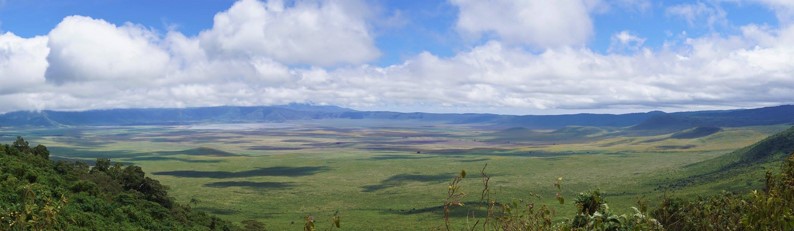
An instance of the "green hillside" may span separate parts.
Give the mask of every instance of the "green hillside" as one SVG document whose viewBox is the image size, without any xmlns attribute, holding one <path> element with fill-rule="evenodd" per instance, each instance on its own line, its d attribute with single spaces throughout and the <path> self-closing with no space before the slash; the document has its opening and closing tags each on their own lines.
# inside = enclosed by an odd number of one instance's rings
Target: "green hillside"
<svg viewBox="0 0 794 231">
<path fill-rule="evenodd" d="M 141 168 L 133 165 L 123 166 L 118 163 L 113 164 L 107 159 L 98 159 L 94 168 L 83 162 L 50 161 L 48 149 L 42 145 L 31 147 L 23 138 L 18 138 L 13 144 L 0 145 L 0 230 L 241 230 L 241 228 L 229 222 L 207 214 L 193 210 L 187 205 L 178 204 L 168 195 L 167 188 L 158 181 L 147 177 Z M 261 231 L 261 225 L 249 222 L 248 228 Z"/>
<path fill-rule="evenodd" d="M 753 165 L 779 161 L 783 160 L 790 153 L 794 152 L 794 126 L 782 132 L 768 137 L 754 144 L 710 160 L 691 165 L 687 168 L 694 169 L 713 169 L 714 173 L 719 172 L 732 171 L 753 166 Z"/>
<path fill-rule="evenodd" d="M 753 145 L 740 149 L 728 154 L 707 162 L 702 163 L 705 164 L 717 164 L 721 166 L 721 170 L 730 170 L 731 168 L 744 167 L 759 163 L 763 163 L 773 161 L 778 161 L 782 160 L 790 153 L 794 150 L 794 126 L 784 131 L 769 137 Z"/>
<path fill-rule="evenodd" d="M 713 159 L 693 164 L 686 167 L 685 170 L 687 177 L 679 180 L 671 184 L 674 188 L 692 185 L 701 185 L 706 183 L 715 184 L 732 185 L 745 180 L 757 179 L 763 175 L 766 170 L 774 169 L 778 167 L 780 161 L 784 160 L 788 154 L 794 152 L 794 127 L 769 137 L 759 142 Z M 756 180 L 745 183 L 747 184 L 760 183 Z"/>
</svg>

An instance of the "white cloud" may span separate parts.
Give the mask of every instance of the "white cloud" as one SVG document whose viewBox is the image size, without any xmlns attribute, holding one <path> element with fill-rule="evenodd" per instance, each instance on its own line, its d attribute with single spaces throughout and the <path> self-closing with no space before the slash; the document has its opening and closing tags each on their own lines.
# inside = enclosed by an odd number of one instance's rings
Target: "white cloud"
<svg viewBox="0 0 794 231">
<path fill-rule="evenodd" d="M 182 34 L 177 32 L 171 32 L 166 36 L 165 43 L 172 57 L 172 61 L 168 79 L 161 79 L 159 85 L 200 84 L 221 84 L 227 82 L 245 82 L 252 86 L 272 86 L 288 84 L 295 78 L 288 66 L 265 56 L 243 57 L 238 57 L 222 59 L 210 58 L 206 51 L 201 47 L 199 39 L 186 37 Z"/>
<path fill-rule="evenodd" d="M 129 24 L 118 27 L 103 20 L 80 16 L 71 16 L 66 18 L 50 32 L 48 45 L 50 50 L 47 60 L 49 64 L 46 74 L 47 80 L 57 84 L 64 84 L 72 82 L 97 81 L 112 81 L 118 84 L 127 81 L 144 81 L 165 77 L 166 71 L 169 62 L 169 55 L 157 45 L 158 36 L 152 32 L 140 26 Z"/>
<path fill-rule="evenodd" d="M 477 38 L 485 34 L 492 33 L 505 43 L 526 45 L 540 49 L 568 46 L 583 46 L 593 34 L 593 27 L 588 7 L 590 1 L 573 0 L 539 1 L 523 1 L 501 0 L 486 1 L 478 0 L 451 0 L 452 3 L 458 7 L 460 11 L 456 25 L 457 29 L 463 34 Z"/>
<path fill-rule="evenodd" d="M 491 28 L 476 33 L 498 33 L 499 38 L 460 51 L 449 57 L 423 52 L 397 65 L 377 66 L 358 64 L 367 58 L 335 57 L 335 52 L 346 52 L 350 43 L 318 51 L 316 58 L 301 58 L 305 51 L 295 50 L 292 58 L 281 57 L 265 43 L 305 34 L 285 31 L 279 36 L 268 22 L 284 23 L 306 16 L 321 17 L 312 22 L 330 23 L 344 18 L 356 21 L 364 32 L 369 47 L 373 49 L 366 24 L 358 20 L 372 16 L 364 15 L 339 15 L 321 12 L 348 12 L 341 8 L 361 6 L 345 2 L 299 2 L 292 6 L 267 5 L 254 1 L 241 1 L 228 11 L 219 14 L 214 27 L 195 37 L 189 37 L 175 30 L 163 35 L 133 24 L 116 25 L 97 19 L 77 16 L 65 18 L 47 37 L 22 38 L 10 33 L 0 35 L 0 81 L 17 83 L 24 87 L 0 85 L 0 111 L 27 109 L 51 109 L 66 110 L 137 107 L 184 107 L 230 105 L 265 105 L 304 102 L 331 104 L 362 109 L 479 112 L 537 113 L 609 110 L 703 109 L 763 106 L 793 102 L 790 95 L 794 90 L 794 62 L 794 28 L 750 25 L 739 28 L 740 33 L 727 36 L 713 34 L 703 37 L 683 37 L 682 42 L 657 49 L 645 48 L 645 38 L 628 30 L 611 35 L 612 47 L 608 53 L 596 52 L 577 42 L 529 42 Z M 311 47 L 321 39 L 334 36 L 291 40 Z M 597 1 L 583 1 L 584 17 L 596 5 Z M 524 45 L 541 48 L 528 52 Z M 503 7 L 518 3 L 496 2 Z M 317 66 L 326 64 L 347 64 L 330 67 Z M 459 0 L 458 4 L 478 4 Z M 325 7 L 342 7 L 334 11 Z"/>
<path fill-rule="evenodd" d="M 382 68 L 369 67 L 331 72 L 333 81 L 347 76 L 345 81 L 365 83 L 368 90 L 355 97 L 377 99 L 375 105 L 392 105 L 396 107 L 408 107 L 425 104 L 432 105 L 424 110 L 439 110 L 459 108 L 511 108 L 524 113 L 542 110 L 643 108 L 647 110 L 668 109 L 716 108 L 742 106 L 762 106 L 792 102 L 784 92 L 794 92 L 794 79 L 790 78 L 790 73 L 794 73 L 794 63 L 787 62 L 794 59 L 794 40 L 788 40 L 794 31 L 761 30 L 757 28 L 745 28 L 746 33 L 736 37 L 706 37 L 689 39 L 682 49 L 651 51 L 646 49 L 639 53 L 627 54 L 599 54 L 585 48 L 567 48 L 549 49 L 536 55 L 493 41 L 449 58 L 441 58 L 425 52 L 399 65 Z M 617 42 L 640 43 L 641 38 L 627 32 L 614 35 Z M 360 86 L 340 84 L 339 92 L 346 87 L 360 91 Z"/>
<path fill-rule="evenodd" d="M 229 10 L 216 15 L 213 28 L 200 34 L 200 45 L 211 55 L 223 59 L 231 58 L 268 57 L 280 62 L 290 64 L 308 64 L 325 66 L 343 64 L 358 64 L 370 61 L 378 57 L 379 53 L 365 23 L 366 15 L 356 12 L 365 12 L 361 3 L 354 1 L 296 1 L 293 6 L 288 7 L 280 0 L 273 0 L 265 3 L 255 0 L 243 0 L 234 4 Z"/>
<path fill-rule="evenodd" d="M 680 4 L 671 6 L 666 9 L 666 14 L 683 18 L 692 26 L 706 25 L 707 27 L 712 29 L 716 26 L 724 26 L 728 24 L 727 15 L 726 11 L 718 3 L 711 3 L 707 4 L 703 2 L 696 2 L 698 3 L 685 4 Z"/>
<path fill-rule="evenodd" d="M 609 52 L 630 51 L 638 51 L 643 45 L 646 39 L 638 36 L 628 31 L 625 30 L 618 33 L 612 35 L 611 42 L 610 46 L 608 50 Z"/>
<path fill-rule="evenodd" d="M 10 32 L 0 34 L 0 83 L 0 94 L 4 93 L 25 91 L 32 90 L 35 86 L 44 82 L 44 72 L 48 65 L 45 59 L 49 51 L 47 44 L 47 37 L 21 38 Z"/>
</svg>

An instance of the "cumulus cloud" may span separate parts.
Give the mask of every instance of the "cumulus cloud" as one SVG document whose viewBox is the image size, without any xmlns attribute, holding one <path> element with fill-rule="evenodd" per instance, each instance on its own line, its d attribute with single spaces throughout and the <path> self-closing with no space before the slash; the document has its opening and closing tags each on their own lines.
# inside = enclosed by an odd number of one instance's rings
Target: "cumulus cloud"
<svg viewBox="0 0 794 231">
<path fill-rule="evenodd" d="M 342 76 L 357 76 L 376 90 L 368 92 L 368 97 L 378 99 L 379 103 L 387 102 L 391 105 L 410 105 L 418 101 L 435 105 L 445 105 L 452 108 L 463 107 L 491 106 L 498 108 L 521 108 L 525 110 L 605 108 L 689 108 L 773 104 L 790 101 L 784 92 L 794 92 L 794 81 L 786 75 L 794 70 L 794 64 L 784 61 L 794 57 L 790 44 L 781 43 L 788 31 L 752 31 L 749 27 L 746 33 L 760 33 L 757 37 L 772 36 L 769 46 L 761 46 L 751 39 L 709 38 L 694 38 L 687 42 L 687 51 L 662 50 L 657 52 L 646 51 L 635 54 L 599 54 L 585 48 L 571 48 L 549 49 L 539 54 L 531 54 L 494 41 L 447 59 L 440 58 L 426 53 L 397 66 L 367 70 L 345 71 Z"/>
<path fill-rule="evenodd" d="M 794 102 L 789 94 L 794 91 L 794 62 L 794 26 L 744 25 L 734 34 L 725 36 L 685 37 L 673 45 L 654 49 L 645 46 L 645 38 L 629 29 L 611 35 L 612 46 L 607 53 L 594 51 L 583 44 L 593 29 L 588 14 L 600 1 L 549 1 L 575 5 L 571 23 L 555 17 L 543 22 L 563 29 L 531 24 L 536 16 L 526 9 L 550 3 L 536 1 L 529 3 L 496 1 L 488 6 L 509 11 L 501 14 L 473 7 L 482 2 L 454 1 L 461 9 L 457 29 L 475 34 L 496 33 L 495 37 L 446 57 L 424 51 L 396 65 L 378 66 L 366 63 L 378 54 L 364 19 L 372 15 L 343 13 L 359 12 L 360 2 L 328 1 L 300 1 L 288 6 L 278 1 L 263 2 L 244 0 L 217 15 L 214 26 L 194 37 L 175 31 L 159 34 L 136 24 L 117 25 L 98 19 L 79 16 L 67 17 L 45 37 L 21 38 L 11 33 L 0 34 L 0 81 L 16 83 L 20 86 L 0 85 L 1 112 L 25 109 L 79 110 L 105 108 L 154 107 L 185 107 L 231 105 L 267 105 L 297 102 L 310 102 L 366 109 L 435 111 L 531 113 L 632 110 L 684 110 L 763 106 Z M 513 31 L 483 22 L 462 27 L 466 17 L 484 17 L 514 25 Z M 272 47 L 290 41 L 296 46 Z M 336 39 L 365 42 L 358 44 L 349 44 Z M 301 27 L 314 35 L 292 30 Z M 541 49 L 528 51 L 527 46 Z"/>
<path fill-rule="evenodd" d="M 100 81 L 113 81 L 118 84 L 127 81 L 152 79 L 164 77 L 169 61 L 169 55 L 158 46 L 158 35 L 140 26 L 129 24 L 118 26 L 109 23 L 103 20 L 80 16 L 71 16 L 66 18 L 53 29 L 49 34 L 48 46 L 50 50 L 47 61 L 50 65 L 46 73 L 47 80 L 57 84 L 63 84 L 71 82 Z"/>
<path fill-rule="evenodd" d="M 179 85 L 184 83 L 209 85 L 230 82 L 244 82 L 252 86 L 273 86 L 289 84 L 294 77 L 292 71 L 287 65 L 265 56 L 223 58 L 212 58 L 208 51 L 201 47 L 199 39 L 187 37 L 178 32 L 171 32 L 166 36 L 164 44 L 171 55 L 171 65 L 167 79 L 159 79 L 157 85 Z"/>
<path fill-rule="evenodd" d="M 593 27 L 589 12 L 588 3 L 593 1 L 573 0 L 541 1 L 522 1 L 500 0 L 487 1 L 477 0 L 451 0 L 452 4 L 456 5 L 460 11 L 456 25 L 457 29 L 463 34 L 477 38 L 484 34 L 493 33 L 501 40 L 508 43 L 526 45 L 539 49 L 567 46 L 583 46 L 593 33 Z"/>
<path fill-rule="evenodd" d="M 25 91 L 36 86 L 44 82 L 44 72 L 49 64 L 45 59 L 49 51 L 47 44 L 47 37 L 41 36 L 27 39 L 19 37 L 9 31 L 0 35 L 0 80 L 3 84 L 0 85 L 0 94 L 14 92 Z"/>
<path fill-rule="evenodd" d="M 341 64 L 358 64 L 370 61 L 379 56 L 379 52 L 374 43 L 365 22 L 366 15 L 358 12 L 366 12 L 361 3 L 353 1 L 296 1 L 293 6 L 287 6 L 280 0 L 269 1 L 265 3 L 255 0 L 243 0 L 234 4 L 229 10 L 215 15 L 213 28 L 200 34 L 200 44 L 210 54 L 222 59 L 231 58 L 265 56 L 283 63 L 294 64 L 308 64 L 325 66 Z"/>
</svg>

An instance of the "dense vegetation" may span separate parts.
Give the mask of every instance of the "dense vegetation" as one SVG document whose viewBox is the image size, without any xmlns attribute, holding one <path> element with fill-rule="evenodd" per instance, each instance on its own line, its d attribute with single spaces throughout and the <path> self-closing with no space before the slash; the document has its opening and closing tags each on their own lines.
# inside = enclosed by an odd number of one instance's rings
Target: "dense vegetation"
<svg viewBox="0 0 794 231">
<path fill-rule="evenodd" d="M 83 162 L 50 161 L 48 149 L 42 145 L 31 147 L 23 138 L 18 138 L 13 144 L 0 145 L 0 230 L 239 230 L 240 228 L 229 222 L 199 211 L 192 210 L 190 206 L 176 203 L 167 193 L 167 188 L 157 181 L 146 176 L 140 167 L 132 165 L 124 166 L 118 163 L 112 163 L 107 159 L 98 159 L 93 167 Z M 250 229 L 261 228 L 261 224 L 247 222 Z"/>
</svg>

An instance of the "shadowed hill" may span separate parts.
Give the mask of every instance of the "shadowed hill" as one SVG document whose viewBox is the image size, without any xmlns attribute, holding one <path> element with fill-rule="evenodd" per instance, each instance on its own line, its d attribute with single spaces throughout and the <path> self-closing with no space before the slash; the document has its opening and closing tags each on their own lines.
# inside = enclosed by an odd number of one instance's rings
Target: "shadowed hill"
<svg viewBox="0 0 794 231">
<path fill-rule="evenodd" d="M 515 116 L 507 118 L 503 118 L 499 123 L 509 125 L 520 126 L 537 129 L 557 129 L 569 126 L 609 127 L 625 127 L 635 125 L 655 116 L 663 114 L 665 112 L 655 111 L 645 113 L 613 114 L 591 114 L 585 113 L 581 114 L 559 115 L 533 115 Z"/>
<path fill-rule="evenodd" d="M 659 114 L 661 115 L 656 115 L 632 127 L 631 130 L 656 130 L 662 132 L 668 132 L 677 131 L 694 127 L 698 124 L 698 121 L 684 116 L 669 114 Z"/>
<path fill-rule="evenodd" d="M 686 117 L 697 122 L 699 126 L 728 127 L 753 126 L 760 125 L 789 124 L 794 125 L 794 105 L 782 105 L 780 106 L 751 109 L 717 111 L 707 111 L 689 112 L 673 113 L 674 115 Z"/>
<path fill-rule="evenodd" d="M 677 131 L 697 127 L 734 127 L 783 124 L 794 124 L 794 105 L 783 105 L 779 106 L 751 109 L 730 110 L 720 111 L 705 111 L 683 112 L 655 115 L 636 125 L 630 128 L 633 130 L 650 130 Z"/>
</svg>

